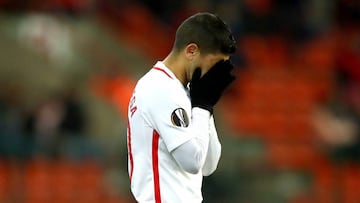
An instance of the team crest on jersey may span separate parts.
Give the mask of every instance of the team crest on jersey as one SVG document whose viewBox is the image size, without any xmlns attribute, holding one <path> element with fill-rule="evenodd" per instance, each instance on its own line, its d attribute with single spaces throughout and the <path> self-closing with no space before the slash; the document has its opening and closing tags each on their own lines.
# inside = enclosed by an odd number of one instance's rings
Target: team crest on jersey
<svg viewBox="0 0 360 203">
<path fill-rule="evenodd" d="M 171 115 L 171 120 L 173 124 L 174 125 L 180 127 L 188 127 L 189 125 L 189 119 L 186 112 L 183 108 L 178 108 L 174 110 Z"/>
</svg>

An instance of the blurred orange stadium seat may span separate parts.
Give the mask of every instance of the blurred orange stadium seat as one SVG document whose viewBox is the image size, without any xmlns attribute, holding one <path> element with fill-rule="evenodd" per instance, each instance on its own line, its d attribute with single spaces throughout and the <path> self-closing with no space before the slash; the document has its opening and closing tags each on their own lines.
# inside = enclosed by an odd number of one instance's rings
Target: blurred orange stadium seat
<svg viewBox="0 0 360 203">
<path fill-rule="evenodd" d="M 9 196 L 10 190 L 9 192 L 10 186 L 10 174 L 9 167 L 7 161 L 3 160 L 0 160 L 0 202 L 6 202 L 9 197 Z"/>
<path fill-rule="evenodd" d="M 57 161 L 53 163 L 53 169 L 51 173 L 51 182 L 50 180 L 51 187 L 53 191 L 53 195 L 54 199 L 60 200 L 64 202 L 67 202 L 76 201 L 78 194 L 77 195 L 78 181 L 78 177 L 76 173 L 76 168 L 75 164 L 69 161 L 61 160 L 62 161 Z"/>
<path fill-rule="evenodd" d="M 270 113 L 264 113 L 264 120 L 262 123 L 262 132 L 260 133 L 264 134 L 264 138 L 268 140 L 277 140 L 281 138 L 283 138 L 283 139 L 287 137 L 287 119 L 286 115 L 280 112 L 272 112 Z"/>
<path fill-rule="evenodd" d="M 75 162 L 68 160 L 45 160 L 40 159 L 34 160 L 28 162 L 25 168 L 24 178 L 24 201 L 27 203 L 40 202 L 67 203 L 71 203 L 75 202 L 80 203 L 85 202 L 89 203 L 94 202 L 103 202 L 106 193 L 103 181 L 104 172 L 102 167 L 94 161 L 90 160 L 86 161 Z"/>
<path fill-rule="evenodd" d="M 325 203 L 330 202 L 334 202 L 339 201 L 339 185 L 337 181 L 338 176 L 338 172 L 335 166 L 328 160 L 324 159 L 322 160 L 317 162 L 313 164 L 312 174 L 313 176 L 313 189 L 314 199 L 318 202 Z"/>
<path fill-rule="evenodd" d="M 117 21 L 120 29 L 120 33 L 122 38 L 127 40 L 137 47 L 143 50 L 150 56 L 157 59 L 160 57 L 164 57 L 170 49 L 172 44 L 171 41 L 172 39 L 168 37 L 169 31 L 165 29 L 165 27 L 160 24 L 155 17 L 148 8 L 140 4 L 133 3 L 119 10 L 120 17 Z"/>
<path fill-rule="evenodd" d="M 77 176 L 77 180 L 79 184 L 78 187 L 78 192 L 82 199 L 90 200 L 95 199 L 99 199 L 103 193 L 103 186 L 104 188 L 103 178 L 104 172 L 101 166 L 99 165 L 94 161 L 87 161 L 82 163 L 82 164 L 79 168 Z"/>
<path fill-rule="evenodd" d="M 310 113 L 306 112 L 299 112 L 297 113 L 295 112 L 289 115 L 289 117 L 288 121 L 289 121 L 287 126 L 288 128 L 288 132 L 289 136 L 291 136 L 295 138 L 294 140 L 306 142 L 311 143 L 314 141 L 315 137 L 315 133 L 311 124 L 310 117 Z"/>
<path fill-rule="evenodd" d="M 322 39 L 317 39 L 307 44 L 304 49 L 302 53 L 304 54 L 305 62 L 306 65 L 315 69 L 326 71 L 333 68 L 334 64 L 334 62 L 335 56 L 334 58 L 335 39 L 330 36 L 329 37 L 325 37 Z"/>
<path fill-rule="evenodd" d="M 360 202 L 360 195 L 359 191 L 360 185 L 360 164 L 356 163 L 353 163 L 349 164 L 345 164 L 343 168 L 341 170 L 340 175 L 341 179 L 339 184 L 341 189 L 341 196 L 342 202 L 347 203 L 355 203 Z"/>
<path fill-rule="evenodd" d="M 46 160 L 40 159 L 36 159 L 38 160 L 33 160 L 28 162 L 25 168 L 24 175 L 25 175 L 24 180 L 24 193 L 26 202 L 42 202 L 51 201 L 53 197 L 53 192 L 51 186 L 51 176 L 52 166 L 50 162 Z"/>
<path fill-rule="evenodd" d="M 267 51 L 266 42 L 264 38 L 259 36 L 247 36 L 238 41 L 238 45 L 244 54 L 247 62 L 248 63 L 258 68 L 264 66 L 265 57 L 267 57 Z"/>
<path fill-rule="evenodd" d="M 268 159 L 270 166 L 277 168 L 293 169 L 298 170 L 307 170 L 311 169 L 314 164 L 320 159 L 320 155 L 317 149 L 313 145 L 309 145 L 309 143 L 293 142 L 279 142 L 271 141 L 267 143 Z"/>
</svg>

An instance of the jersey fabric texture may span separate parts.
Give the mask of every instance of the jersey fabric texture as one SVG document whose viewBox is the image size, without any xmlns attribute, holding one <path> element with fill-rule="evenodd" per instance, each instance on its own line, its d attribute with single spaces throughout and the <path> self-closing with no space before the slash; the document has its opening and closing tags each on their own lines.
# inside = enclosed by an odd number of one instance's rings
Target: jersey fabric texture
<svg viewBox="0 0 360 203">
<path fill-rule="evenodd" d="M 187 173 L 178 165 L 171 152 L 178 147 L 193 138 L 191 130 L 191 115 L 192 111 L 191 102 L 188 90 L 162 62 L 157 62 L 154 67 L 139 80 L 135 88 L 129 104 L 128 115 L 128 129 L 127 133 L 128 153 L 128 168 L 131 186 L 131 190 L 136 200 L 141 203 L 153 202 L 162 203 L 202 202 L 201 188 L 203 175 L 201 170 L 196 174 Z"/>
</svg>

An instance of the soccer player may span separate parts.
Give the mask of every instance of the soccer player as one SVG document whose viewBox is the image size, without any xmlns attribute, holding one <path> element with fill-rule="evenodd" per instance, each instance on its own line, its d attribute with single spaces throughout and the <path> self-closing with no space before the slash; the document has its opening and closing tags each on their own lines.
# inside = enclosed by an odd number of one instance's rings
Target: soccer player
<svg viewBox="0 0 360 203">
<path fill-rule="evenodd" d="M 213 173 L 217 167 L 221 152 L 221 148 L 214 122 L 213 113 L 213 108 L 220 98 L 223 92 L 235 78 L 231 73 L 233 66 L 229 59 L 235 51 L 235 40 L 228 26 L 216 15 L 209 13 L 198 13 L 186 19 L 178 28 L 173 48 L 166 58 L 162 61 L 158 61 L 137 83 L 130 101 L 128 111 L 128 128 L 127 132 L 128 152 L 128 168 L 132 193 L 137 201 L 141 203 L 149 202 L 164 203 L 193 203 L 202 202 L 203 198 L 201 189 L 203 176 L 207 176 Z"/>
</svg>

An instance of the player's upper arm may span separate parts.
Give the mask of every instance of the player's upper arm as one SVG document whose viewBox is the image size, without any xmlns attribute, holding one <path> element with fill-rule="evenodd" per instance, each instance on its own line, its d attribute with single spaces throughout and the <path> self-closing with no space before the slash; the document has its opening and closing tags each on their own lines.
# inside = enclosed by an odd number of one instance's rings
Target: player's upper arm
<svg viewBox="0 0 360 203">
<path fill-rule="evenodd" d="M 158 132 L 165 143 L 166 147 L 170 152 L 185 142 L 192 138 L 192 136 L 189 132 L 189 126 L 191 122 L 191 104 L 188 98 L 185 90 L 182 90 L 178 87 L 172 85 L 175 85 L 171 83 L 168 85 L 158 84 L 153 86 L 151 90 L 148 92 L 143 100 L 143 104 L 145 105 L 144 115 L 149 122 L 149 125 L 155 129 Z"/>
</svg>

